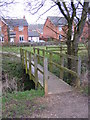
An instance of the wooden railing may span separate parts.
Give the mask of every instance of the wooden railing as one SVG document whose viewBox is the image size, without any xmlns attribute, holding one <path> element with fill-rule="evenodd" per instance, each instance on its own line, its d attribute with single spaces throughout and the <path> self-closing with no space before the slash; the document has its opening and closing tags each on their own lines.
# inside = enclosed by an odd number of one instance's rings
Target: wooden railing
<svg viewBox="0 0 90 120">
<path fill-rule="evenodd" d="M 46 46 L 46 50 L 53 51 L 61 51 L 59 52 L 64 51 L 66 52 L 67 50 L 67 46 L 63 46 L 59 45 L 61 46 Z M 79 52 L 81 50 L 87 50 L 85 47 L 81 46 L 79 46 L 78 48 Z"/>
<path fill-rule="evenodd" d="M 37 48 L 33 48 L 34 53 L 38 54 L 39 55 L 40 55 L 42 51 L 42 55 L 45 57 L 47 55 L 49 55 L 48 59 L 49 65 L 50 66 L 49 71 L 52 72 L 53 65 L 59 68 L 60 70 L 60 77 L 63 81 L 63 75 L 65 70 L 68 74 L 69 73 L 77 78 L 76 81 L 76 86 L 80 86 L 80 82 L 81 68 L 81 61 L 80 57 L 78 57 L 71 55 L 61 53 L 55 52 L 53 52 L 48 50 Z M 64 67 L 64 60 L 65 58 L 69 58 L 76 61 L 77 63 L 77 67 L 78 65 L 77 70 L 76 72 L 67 68 L 68 67 Z M 61 56 L 60 57 L 60 64 L 57 63 L 53 61 L 53 55 Z"/>
<path fill-rule="evenodd" d="M 78 87 L 80 86 L 80 82 L 81 66 L 81 60 L 79 56 L 79 58 L 75 56 L 71 56 L 66 54 L 54 52 L 48 50 L 37 48 L 33 48 L 33 52 L 25 50 L 21 48 L 20 51 L 21 59 L 23 66 L 26 70 L 26 73 L 28 73 L 30 77 L 30 79 L 32 79 L 35 83 L 35 88 L 37 89 L 40 84 L 39 77 L 38 71 L 39 72 L 43 75 L 42 81 L 43 79 L 43 83 L 42 87 L 44 88 L 45 94 L 46 96 L 48 93 L 48 87 L 47 83 L 48 77 L 48 64 L 49 66 L 49 71 L 52 72 L 53 66 L 53 65 L 60 69 L 60 77 L 63 81 L 64 71 L 71 74 L 72 75 L 76 77 L 76 86 Z M 65 58 L 69 58 L 75 60 L 76 60 L 78 67 L 76 68 L 78 68 L 76 72 L 72 70 L 71 70 L 64 66 L 64 60 Z M 54 62 L 53 59 L 53 55 L 56 55 L 60 57 L 60 62 L 58 63 Z M 42 70 L 39 66 L 39 65 L 41 61 L 42 58 L 43 63 L 42 63 L 43 65 Z M 34 69 L 34 73 L 32 73 L 32 69 Z M 47 58 L 46 58 L 48 55 L 48 61 L 47 63 Z"/>
<path fill-rule="evenodd" d="M 35 84 L 35 89 L 36 89 L 40 86 L 44 88 L 45 95 L 49 94 L 48 93 L 48 87 L 47 83 L 48 77 L 48 63 L 47 58 L 43 57 L 45 56 L 40 56 L 39 54 L 35 54 L 35 51 L 34 53 L 30 51 L 28 51 L 24 49 L 21 48 L 20 51 L 21 60 L 22 64 L 26 71 L 26 75 L 28 73 L 30 77 L 30 80 L 33 80 Z M 39 73 L 37 72 L 40 72 L 43 76 L 42 80 L 43 82 L 42 86 L 39 80 Z M 43 69 L 39 67 L 38 63 L 41 58 L 43 61 Z M 34 71 L 34 72 L 31 71 L 35 70 Z"/>
</svg>

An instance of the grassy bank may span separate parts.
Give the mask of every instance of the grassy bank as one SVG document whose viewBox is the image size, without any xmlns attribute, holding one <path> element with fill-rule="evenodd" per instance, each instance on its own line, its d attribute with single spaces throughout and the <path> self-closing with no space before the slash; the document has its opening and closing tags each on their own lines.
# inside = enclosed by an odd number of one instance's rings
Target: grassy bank
<svg viewBox="0 0 90 120">
<path fill-rule="evenodd" d="M 46 107 L 44 105 L 36 103 L 35 101 L 38 97 L 42 97 L 44 95 L 43 91 L 39 90 L 35 91 L 36 90 L 32 90 L 30 91 L 19 92 L 11 94 L 9 92 L 5 97 L 4 95 L 2 99 L 3 107 L 2 105 L 3 110 L 2 115 L 3 118 L 18 118 L 25 117 L 29 116 L 30 117 L 34 111 L 39 110 L 37 111 L 42 110 Z"/>
<path fill-rule="evenodd" d="M 42 97 L 44 95 L 44 91 L 39 89 L 40 90 L 33 90 L 35 89 L 28 91 L 30 90 L 24 91 L 24 87 L 26 90 L 27 80 L 27 79 L 25 75 L 24 76 L 24 72 L 21 64 L 20 58 L 18 58 L 18 57 L 7 54 L 8 55 L 3 54 L 2 57 L 2 64 L 3 76 L 2 83 L 3 89 L 2 106 L 2 112 L 3 118 L 15 117 L 16 118 L 23 116 L 24 112 L 26 116 L 27 115 L 31 115 L 33 111 L 34 112 L 37 108 L 38 110 L 37 106 L 38 107 L 40 108 L 38 109 L 43 109 L 43 106 L 42 105 L 38 106 L 38 105 L 39 104 L 35 103 L 35 99 L 39 97 Z M 28 86 L 29 88 L 29 83 L 31 87 L 31 84 L 28 82 Z M 7 82 L 8 84 L 8 85 L 6 84 Z M 17 89 L 14 88 L 18 87 L 17 88 Z M 29 108 L 30 110 L 30 111 L 28 110 Z"/>
</svg>

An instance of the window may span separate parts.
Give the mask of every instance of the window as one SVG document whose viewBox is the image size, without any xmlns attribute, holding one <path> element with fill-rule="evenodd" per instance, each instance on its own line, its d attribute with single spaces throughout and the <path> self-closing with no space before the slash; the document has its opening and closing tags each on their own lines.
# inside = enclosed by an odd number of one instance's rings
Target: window
<svg viewBox="0 0 90 120">
<path fill-rule="evenodd" d="M 59 35 L 59 39 L 62 39 L 62 35 Z"/>
<path fill-rule="evenodd" d="M 59 31 L 63 30 L 62 29 L 61 25 L 60 27 L 59 25 Z"/>
<path fill-rule="evenodd" d="M 0 42 L 4 42 L 4 38 L 2 37 L 0 37 Z"/>
<path fill-rule="evenodd" d="M 13 31 L 14 28 L 12 27 L 10 27 L 10 31 Z"/>
<path fill-rule="evenodd" d="M 19 31 L 23 31 L 23 26 L 19 26 Z"/>
<path fill-rule="evenodd" d="M 19 41 L 22 42 L 23 42 L 24 38 L 24 36 L 22 35 L 20 36 L 19 37 Z"/>
<path fill-rule="evenodd" d="M 0 27 L 0 32 L 1 30 L 1 25 Z"/>
</svg>

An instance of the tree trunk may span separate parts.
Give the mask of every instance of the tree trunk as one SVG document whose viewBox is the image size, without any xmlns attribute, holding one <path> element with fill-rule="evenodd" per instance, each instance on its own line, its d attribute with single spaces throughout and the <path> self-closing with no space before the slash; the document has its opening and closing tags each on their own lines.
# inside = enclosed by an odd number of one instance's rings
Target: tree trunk
<svg viewBox="0 0 90 120">
<path fill-rule="evenodd" d="M 77 40 L 74 40 L 72 43 L 72 55 L 74 56 L 78 56 L 78 44 Z M 76 72 L 77 72 L 77 69 L 78 65 L 77 67 L 78 64 L 76 60 L 72 60 L 72 70 Z"/>
<path fill-rule="evenodd" d="M 72 30 L 72 26 L 71 22 L 68 26 L 67 41 L 66 43 L 67 45 L 67 54 L 70 55 L 72 54 L 72 47 L 71 40 Z M 71 69 L 71 60 L 72 59 L 68 58 L 68 69 Z"/>
<path fill-rule="evenodd" d="M 69 23 L 68 28 L 67 40 L 66 45 L 67 43 L 67 54 L 70 55 L 72 54 L 72 46 L 71 41 L 72 29 L 72 25 L 70 24 Z M 68 69 L 71 69 L 72 68 L 71 64 L 72 66 L 71 62 L 72 64 L 72 60 L 69 58 L 67 58 L 67 65 Z M 70 84 L 72 80 L 72 77 L 70 73 L 68 73 L 68 77 L 69 83 Z"/>
</svg>

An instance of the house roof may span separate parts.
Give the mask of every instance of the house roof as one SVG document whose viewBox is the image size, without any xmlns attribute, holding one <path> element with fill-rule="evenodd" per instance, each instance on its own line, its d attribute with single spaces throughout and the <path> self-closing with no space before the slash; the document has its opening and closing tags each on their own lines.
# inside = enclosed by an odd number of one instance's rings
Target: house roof
<svg viewBox="0 0 90 120">
<path fill-rule="evenodd" d="M 10 35 L 16 35 L 16 32 L 10 32 Z"/>
<path fill-rule="evenodd" d="M 24 19 L 4 19 L 6 23 L 10 26 L 14 26 L 12 27 L 17 26 L 28 26 L 28 24 L 26 20 Z"/>
<path fill-rule="evenodd" d="M 45 25 L 41 24 L 30 24 L 28 27 L 29 31 L 37 31 L 38 30 L 41 34 L 43 31 L 43 26 Z"/>
<path fill-rule="evenodd" d="M 28 37 L 39 37 L 39 33 L 36 31 L 29 31 L 28 33 Z"/>
<path fill-rule="evenodd" d="M 66 25 L 67 24 L 67 20 L 63 17 L 50 16 L 48 16 L 48 17 L 54 25 L 58 26 L 59 25 Z"/>
</svg>

